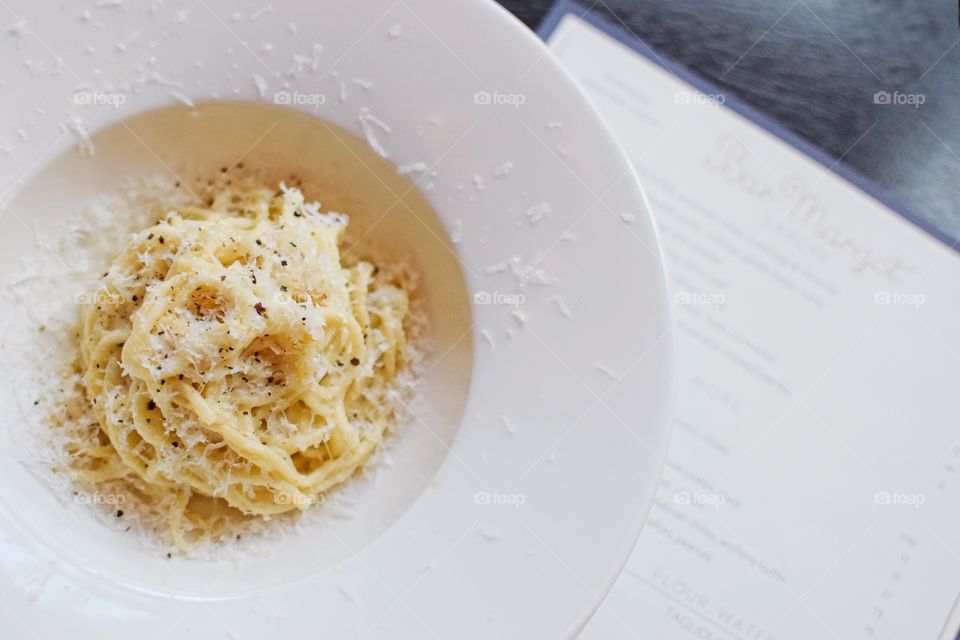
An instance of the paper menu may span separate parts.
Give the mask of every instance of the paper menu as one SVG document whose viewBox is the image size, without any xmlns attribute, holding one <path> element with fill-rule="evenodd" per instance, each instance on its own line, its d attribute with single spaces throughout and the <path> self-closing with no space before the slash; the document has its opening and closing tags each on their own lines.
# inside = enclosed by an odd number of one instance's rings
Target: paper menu
<svg viewBox="0 0 960 640">
<path fill-rule="evenodd" d="M 951 410 L 960 379 L 960 258 L 951 249 L 769 131 L 731 109 L 725 95 L 705 93 L 569 12 L 550 36 L 547 43 L 588 92 L 637 167 L 661 232 L 676 307 L 679 383 L 674 434 L 660 491 L 636 550 L 609 598 L 584 630 L 582 638 L 699 638 L 753 640 L 828 638 L 938 638 L 960 590 L 960 527 L 953 506 L 960 497 L 960 434 Z"/>
</svg>

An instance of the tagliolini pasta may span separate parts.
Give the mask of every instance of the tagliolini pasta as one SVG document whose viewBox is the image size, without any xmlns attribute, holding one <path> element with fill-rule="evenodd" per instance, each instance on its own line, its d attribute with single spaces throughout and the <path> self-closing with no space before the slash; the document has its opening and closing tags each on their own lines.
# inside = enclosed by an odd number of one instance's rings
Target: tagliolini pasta
<svg viewBox="0 0 960 640">
<path fill-rule="evenodd" d="M 397 404 L 390 382 L 404 366 L 404 323 L 409 299 L 401 286 L 382 281 L 372 263 L 342 264 L 339 248 L 348 222 L 344 215 L 320 212 L 318 203 L 306 203 L 300 191 L 282 186 L 279 193 L 259 186 L 228 189 L 218 194 L 209 206 L 182 207 L 133 237 L 84 304 L 79 335 L 80 360 L 85 402 L 67 410 L 90 413 L 90 420 L 68 440 L 69 467 L 83 483 L 124 488 L 163 521 L 170 542 L 183 549 L 225 534 L 236 517 L 268 516 L 306 508 L 361 467 L 381 442 Z"/>
</svg>

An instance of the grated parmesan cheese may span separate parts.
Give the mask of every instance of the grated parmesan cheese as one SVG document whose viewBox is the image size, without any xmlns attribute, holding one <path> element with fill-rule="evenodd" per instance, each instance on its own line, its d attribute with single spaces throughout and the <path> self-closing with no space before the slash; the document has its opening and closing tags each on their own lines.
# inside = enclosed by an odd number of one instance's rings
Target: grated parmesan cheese
<svg viewBox="0 0 960 640">
<path fill-rule="evenodd" d="M 268 86 L 264 78 L 258 74 L 253 74 L 253 81 L 258 93 L 260 98 L 265 98 L 267 94 Z"/>
<path fill-rule="evenodd" d="M 73 113 L 66 122 L 62 123 L 61 129 L 72 133 L 76 141 L 78 150 L 81 156 L 86 157 L 91 157 L 95 155 L 95 147 L 92 141 L 81 117 Z"/>
<path fill-rule="evenodd" d="M 555 303 L 561 315 L 568 319 L 572 318 L 572 313 L 569 307 L 561 295 L 556 295 L 551 297 L 548 301 Z"/>
<path fill-rule="evenodd" d="M 532 206 L 526 210 L 525 215 L 530 226 L 535 226 L 544 220 L 546 216 L 552 212 L 552 208 L 547 202 L 542 202 Z"/>
<path fill-rule="evenodd" d="M 391 133 L 391 128 L 383 122 L 370 113 L 368 109 L 363 108 L 358 115 L 358 119 L 367 142 L 374 151 L 383 158 L 387 158 L 388 154 L 376 134 L 375 127 L 388 134 Z"/>
<path fill-rule="evenodd" d="M 507 176 L 512 170 L 514 166 L 511 162 L 508 161 L 494 170 L 493 174 L 495 178 L 503 178 Z"/>
<path fill-rule="evenodd" d="M 594 368 L 612 379 L 618 381 L 622 381 L 622 377 L 611 370 L 603 364 L 598 363 L 594 365 Z"/>
</svg>

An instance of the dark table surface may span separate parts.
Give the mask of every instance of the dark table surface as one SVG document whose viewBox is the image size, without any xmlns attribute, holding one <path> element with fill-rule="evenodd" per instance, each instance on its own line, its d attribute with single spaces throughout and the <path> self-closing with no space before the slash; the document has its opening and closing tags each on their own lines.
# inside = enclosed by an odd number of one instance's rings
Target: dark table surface
<svg viewBox="0 0 960 640">
<path fill-rule="evenodd" d="M 954 238 L 960 239 L 960 64 L 960 32 L 957 0 L 581 0 L 584 6 L 638 36 L 657 49 L 774 118 L 887 189 L 915 213 Z M 552 4 L 551 0 L 499 0 L 534 30 Z M 911 100 L 922 104 L 877 104 L 875 94 L 880 91 L 923 96 Z"/>
</svg>

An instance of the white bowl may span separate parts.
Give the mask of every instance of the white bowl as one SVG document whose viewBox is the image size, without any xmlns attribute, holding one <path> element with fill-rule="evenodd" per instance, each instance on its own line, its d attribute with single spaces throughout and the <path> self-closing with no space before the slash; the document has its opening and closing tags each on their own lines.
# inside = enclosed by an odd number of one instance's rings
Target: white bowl
<svg viewBox="0 0 960 640">
<path fill-rule="evenodd" d="M 8 437 L 0 453 L 0 598 L 0 622 L 20 636 L 101 638 L 133 636 L 255 637 L 281 626 L 295 637 L 567 637 L 576 633 L 606 594 L 634 545 L 654 494 L 668 440 L 672 381 L 669 307 L 658 240 L 633 170 L 584 96 L 533 35 L 492 2 L 424 0 L 255 4 L 208 0 L 182 6 L 112 2 L 55 10 L 24 0 L 6 0 L 15 25 L 0 49 L 0 200 L 7 222 L 0 244 L 0 278 L 15 278 L 23 256 L 42 254 L 35 235 L 62 236 L 64 220 L 85 201 L 116 188 L 124 177 L 177 173 L 183 160 L 207 167 L 238 160 L 291 168 L 383 242 L 406 246 L 420 262 L 436 345 L 423 390 L 428 411 L 388 443 L 393 461 L 364 492 L 353 517 L 307 528 L 277 545 L 272 554 L 233 561 L 167 560 L 56 498 L 43 482 L 14 461 L 23 457 Z M 340 186 L 337 178 L 387 162 L 409 167 L 437 217 L 414 216 L 422 195 L 401 179 L 367 176 L 364 186 Z M 21 419 L 14 402 L 25 372 L 3 367 L 6 431 L 14 431 Z M 343 129 L 380 146 L 387 160 L 356 144 Z"/>
</svg>

